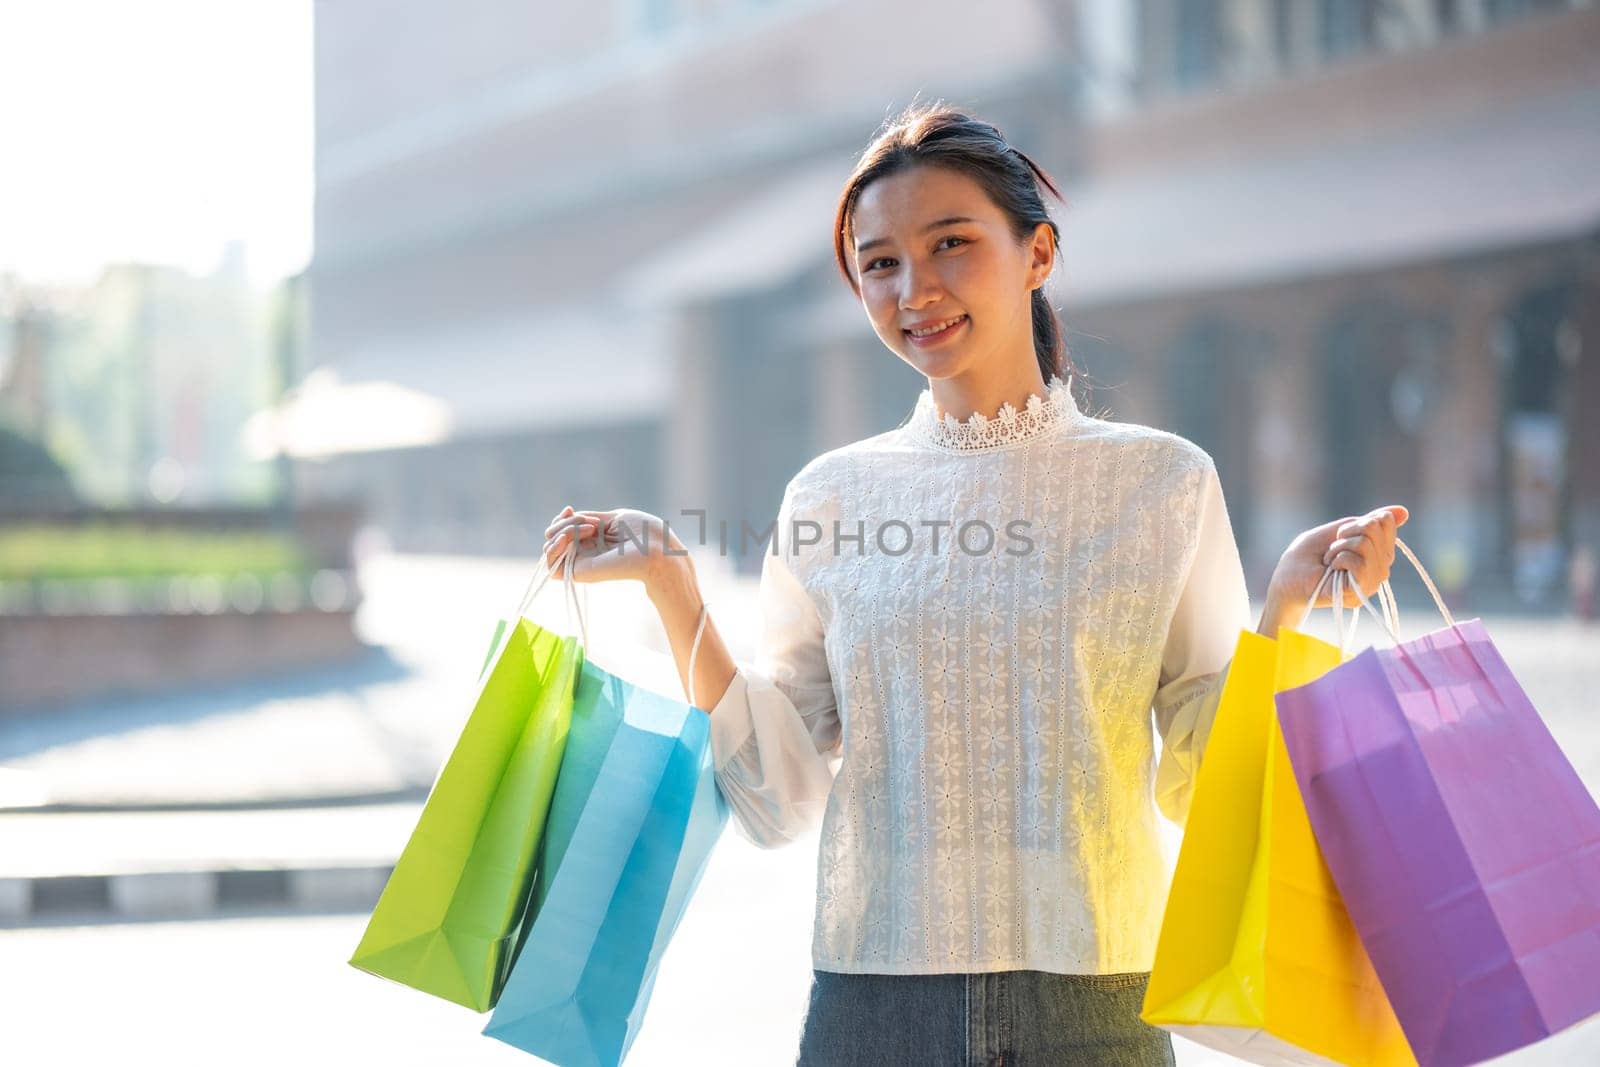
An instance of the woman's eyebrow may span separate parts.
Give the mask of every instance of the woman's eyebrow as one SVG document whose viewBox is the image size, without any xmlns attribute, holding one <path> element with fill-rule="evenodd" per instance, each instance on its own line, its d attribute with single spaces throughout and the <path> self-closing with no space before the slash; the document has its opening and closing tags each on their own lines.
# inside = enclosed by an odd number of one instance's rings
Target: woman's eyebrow
<svg viewBox="0 0 1600 1067">
<path fill-rule="evenodd" d="M 924 227 L 922 232 L 926 233 L 941 227 L 957 224 L 976 222 L 973 218 L 961 216 L 952 216 L 935 221 Z M 881 244 L 887 243 L 888 238 L 875 238 L 867 241 L 858 243 L 855 250 L 859 254 Z"/>
</svg>

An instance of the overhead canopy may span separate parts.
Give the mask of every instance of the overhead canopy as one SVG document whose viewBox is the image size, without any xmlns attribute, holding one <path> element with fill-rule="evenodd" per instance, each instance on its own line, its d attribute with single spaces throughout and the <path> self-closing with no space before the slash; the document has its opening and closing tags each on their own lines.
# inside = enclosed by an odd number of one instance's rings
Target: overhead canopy
<svg viewBox="0 0 1600 1067">
<path fill-rule="evenodd" d="M 836 202 L 850 170 L 849 162 L 831 160 L 801 169 L 727 211 L 716 223 L 669 244 L 667 251 L 647 261 L 624 279 L 620 290 L 624 298 L 641 306 L 671 305 L 778 287 L 832 254 L 831 229 Z"/>
<path fill-rule="evenodd" d="M 332 360 L 338 379 L 315 376 L 279 413 L 259 417 L 249 439 L 254 450 L 269 451 L 275 446 L 292 454 L 318 455 L 412 446 L 506 431 L 556 429 L 663 417 L 672 396 L 672 366 L 662 326 L 646 315 L 620 313 L 612 306 L 531 308 L 515 317 L 445 324 L 427 331 L 377 336 Z"/>
<path fill-rule="evenodd" d="M 1170 172 L 1085 182 L 1067 189 L 1068 206 L 1057 211 L 1062 235 L 1062 264 L 1052 283 L 1065 303 L 1076 307 L 1385 266 L 1575 236 L 1600 228 L 1600 88 L 1585 86 L 1455 122 L 1276 157 L 1251 156 L 1234 163 L 1184 167 Z M 831 257 L 829 238 L 833 205 L 848 168 L 828 161 L 779 183 L 632 274 L 626 291 L 649 304 L 711 299 L 778 286 Z M 840 302 L 828 314 L 834 333 L 866 331 L 859 308 Z"/>
<path fill-rule="evenodd" d="M 1192 290 L 1365 269 L 1575 236 L 1600 227 L 1600 87 L 1524 102 L 1513 109 L 1397 135 L 1277 158 L 1087 185 L 1068 193 L 1069 205 L 1062 218 L 1064 268 L 1060 289 L 1067 303 L 1080 306 Z"/>
<path fill-rule="evenodd" d="M 318 368 L 274 407 L 254 413 L 240 430 L 247 454 L 253 459 L 266 460 L 282 456 L 316 460 L 343 453 L 371 451 L 435 444 L 449 436 L 452 419 L 447 405 L 426 394 L 382 379 L 345 385 L 330 368 Z"/>
</svg>

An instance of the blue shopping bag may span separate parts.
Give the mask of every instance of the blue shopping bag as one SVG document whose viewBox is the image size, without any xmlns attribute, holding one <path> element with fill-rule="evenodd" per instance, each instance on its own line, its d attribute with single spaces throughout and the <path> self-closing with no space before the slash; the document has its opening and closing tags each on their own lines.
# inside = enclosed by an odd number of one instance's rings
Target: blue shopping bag
<svg viewBox="0 0 1600 1067">
<path fill-rule="evenodd" d="M 659 964 L 727 820 L 729 807 L 715 784 L 707 712 L 627 682 L 585 660 L 578 685 L 567 743 L 548 817 L 535 884 L 535 914 L 485 1034 L 563 1066 L 619 1064 L 639 1032 Z"/>
</svg>

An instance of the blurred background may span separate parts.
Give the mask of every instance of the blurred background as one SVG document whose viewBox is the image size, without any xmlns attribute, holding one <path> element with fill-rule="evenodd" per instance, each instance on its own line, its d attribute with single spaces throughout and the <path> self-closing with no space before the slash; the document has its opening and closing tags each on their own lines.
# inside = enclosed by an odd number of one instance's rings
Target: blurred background
<svg viewBox="0 0 1600 1067">
<path fill-rule="evenodd" d="M 476 0 L 391 5 L 370 0 L 59 0 L 6 8 L 0 53 L 6 165 L 0 169 L 0 962 L 0 1050 L 8 1063 L 85 1063 L 147 1047 L 171 1062 L 509 1062 L 529 1059 L 475 1035 L 483 1021 L 343 965 L 465 714 L 483 645 L 530 575 L 545 525 L 560 508 L 640 507 L 693 529 L 687 508 L 764 528 L 789 477 L 815 454 L 901 423 L 923 381 L 883 347 L 833 266 L 829 231 L 836 194 L 880 121 L 915 99 L 943 99 L 985 116 L 1061 181 L 1061 265 L 1051 282 L 1087 406 L 1186 435 L 1215 456 L 1254 595 L 1294 533 L 1389 502 L 1412 509 L 1405 531 L 1460 615 L 1481 615 L 1590 789 L 1600 790 L 1596 576 L 1600 543 L 1600 8 L 1586 0 L 927 0 L 613 0 L 585 5 Z M 791 1063 L 807 989 L 816 839 L 764 853 L 728 833 L 667 961 L 634 1063 Z M 597 661 L 677 692 L 660 625 L 635 584 L 587 591 Z M 754 654 L 759 548 L 721 553 L 713 536 L 696 560 L 715 615 L 738 656 Z M 1551 1064 L 1600 1060 L 1594 1024 L 1508 1060 Z M 1395 572 L 1407 631 L 1433 628 L 1430 603 L 1402 563 Z M 532 615 L 570 626 L 555 589 Z M 1222 1062 L 1184 1043 L 1184 1064 Z"/>
</svg>

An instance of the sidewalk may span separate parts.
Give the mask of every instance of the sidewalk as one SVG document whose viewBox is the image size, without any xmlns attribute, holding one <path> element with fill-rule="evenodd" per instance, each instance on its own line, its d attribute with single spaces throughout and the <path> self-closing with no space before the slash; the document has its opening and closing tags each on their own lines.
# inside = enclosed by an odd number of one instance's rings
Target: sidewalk
<svg viewBox="0 0 1600 1067">
<path fill-rule="evenodd" d="M 313 910 L 372 907 L 420 813 L 420 802 L 286 810 L 76 814 L 12 814 L 0 823 L 0 926 L 93 912 L 129 919 L 207 915 L 237 907 Z"/>
<path fill-rule="evenodd" d="M 469 713 L 476 677 L 497 616 L 513 611 L 532 573 L 523 561 L 391 556 L 376 561 L 361 574 L 367 595 L 356 625 L 371 652 L 348 666 L 168 696 L 103 702 L 0 720 L 0 927 L 71 913 L 134 917 L 195 916 L 239 904 L 290 909 L 371 908 L 416 820 L 420 805 Z M 662 630 L 638 582 L 579 586 L 594 661 L 638 683 L 682 696 Z M 736 656 L 752 655 L 754 581 L 725 574 L 714 559 L 698 564 L 708 600 Z M 542 590 L 529 616 L 555 630 L 579 632 L 556 580 Z"/>
<path fill-rule="evenodd" d="M 247 805 L 306 800 L 405 797 L 427 790 L 460 730 L 496 618 L 514 610 L 532 572 L 525 562 L 444 557 L 383 557 L 361 573 L 365 596 L 356 629 L 371 651 L 345 666 L 167 696 L 112 701 L 0 719 L 0 808 Z M 578 586 L 587 604 L 591 656 L 610 670 L 681 697 L 682 692 L 659 622 L 637 581 Z M 721 574 L 716 559 L 697 564 L 715 617 L 738 657 L 752 654 L 755 581 Z M 541 593 L 528 616 L 553 629 L 577 634 L 555 579 Z"/>
</svg>

